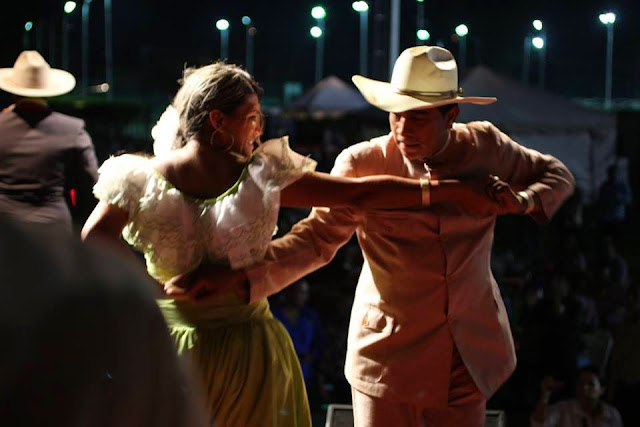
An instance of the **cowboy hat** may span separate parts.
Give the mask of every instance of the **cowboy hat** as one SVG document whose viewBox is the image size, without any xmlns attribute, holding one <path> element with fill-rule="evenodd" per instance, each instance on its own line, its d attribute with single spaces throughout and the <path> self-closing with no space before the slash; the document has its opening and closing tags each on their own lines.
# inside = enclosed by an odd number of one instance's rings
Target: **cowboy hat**
<svg viewBox="0 0 640 427">
<path fill-rule="evenodd" d="M 66 71 L 51 68 L 41 55 L 36 51 L 23 51 L 18 57 L 13 68 L 0 68 L 0 89 L 13 94 L 26 97 L 50 97 L 64 94 L 72 90 L 75 86 L 76 82 L 74 76 Z"/>
<path fill-rule="evenodd" d="M 394 66 L 390 83 L 374 80 L 358 75 L 352 77 L 353 82 L 368 102 L 385 111 L 392 112 L 401 112 L 416 109 L 434 108 L 440 106 L 455 103 L 491 104 L 498 99 L 491 97 L 461 97 L 462 89 L 458 87 L 458 74 L 457 67 L 454 57 L 448 50 L 433 46 L 416 46 L 403 51 L 396 61 Z"/>
</svg>

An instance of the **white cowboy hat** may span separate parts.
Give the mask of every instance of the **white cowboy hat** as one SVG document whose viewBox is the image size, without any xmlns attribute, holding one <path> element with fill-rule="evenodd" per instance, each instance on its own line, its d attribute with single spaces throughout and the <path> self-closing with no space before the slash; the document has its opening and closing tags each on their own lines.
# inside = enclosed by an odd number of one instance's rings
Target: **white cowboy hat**
<svg viewBox="0 0 640 427">
<path fill-rule="evenodd" d="M 73 75 L 66 71 L 51 68 L 41 55 L 36 51 L 23 51 L 18 57 L 13 68 L 0 68 L 0 89 L 13 94 L 28 97 L 50 97 L 64 94 L 71 91 L 75 87 L 76 81 Z"/>
<path fill-rule="evenodd" d="M 454 57 L 448 50 L 433 46 L 417 46 L 404 50 L 395 62 L 390 83 L 374 80 L 358 75 L 351 77 L 354 83 L 368 102 L 385 111 L 392 112 L 401 112 L 416 109 L 433 108 L 447 104 L 458 103 L 491 104 L 498 99 L 491 97 L 461 97 L 462 89 L 458 87 L 458 74 L 457 67 Z"/>
</svg>

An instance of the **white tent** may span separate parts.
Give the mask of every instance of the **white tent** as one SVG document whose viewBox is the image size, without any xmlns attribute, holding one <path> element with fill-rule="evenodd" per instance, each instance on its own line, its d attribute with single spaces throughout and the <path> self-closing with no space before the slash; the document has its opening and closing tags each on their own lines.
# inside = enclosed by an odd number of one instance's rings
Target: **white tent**
<svg viewBox="0 0 640 427">
<path fill-rule="evenodd" d="M 585 109 L 575 104 L 569 99 L 534 88 L 525 86 L 510 78 L 498 75 L 486 67 L 480 66 L 472 69 L 461 85 L 466 95 L 485 96 L 496 96 L 499 102 L 486 106 L 480 106 L 469 104 L 461 104 L 461 112 L 458 121 L 465 122 L 477 120 L 487 120 L 493 123 L 515 140 L 526 146 L 541 152 L 550 154 L 563 161 L 576 177 L 577 183 L 587 199 L 593 199 L 596 195 L 599 187 L 606 178 L 606 168 L 615 160 L 616 121 L 614 116 Z"/>
<path fill-rule="evenodd" d="M 369 107 L 369 105 L 362 95 L 351 85 L 346 83 L 335 76 L 330 76 L 321 80 L 310 90 L 295 101 L 290 108 L 290 112 L 299 112 L 316 118 L 335 117 L 348 113 L 365 109 Z"/>
</svg>

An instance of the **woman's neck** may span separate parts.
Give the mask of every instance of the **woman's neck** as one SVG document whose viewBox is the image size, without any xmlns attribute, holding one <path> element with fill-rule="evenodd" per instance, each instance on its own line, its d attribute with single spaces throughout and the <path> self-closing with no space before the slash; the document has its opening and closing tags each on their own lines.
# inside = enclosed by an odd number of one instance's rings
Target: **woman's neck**
<svg viewBox="0 0 640 427">
<path fill-rule="evenodd" d="M 171 159 L 165 165 L 164 175 L 172 185 L 184 193 L 196 198 L 215 198 L 233 186 L 240 177 L 246 163 L 232 154 L 217 151 L 206 145 L 192 139 L 182 148 L 174 152 Z"/>
</svg>

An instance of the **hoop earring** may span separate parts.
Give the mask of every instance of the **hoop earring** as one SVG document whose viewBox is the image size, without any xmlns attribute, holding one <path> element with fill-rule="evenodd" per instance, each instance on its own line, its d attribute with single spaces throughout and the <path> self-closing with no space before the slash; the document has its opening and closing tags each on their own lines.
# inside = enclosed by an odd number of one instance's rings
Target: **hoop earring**
<svg viewBox="0 0 640 427">
<path fill-rule="evenodd" d="M 229 145 L 225 148 L 222 150 L 217 146 L 213 143 L 213 138 L 218 131 L 217 129 L 214 129 L 211 134 L 210 136 L 209 143 L 210 147 L 216 150 L 219 150 L 225 153 L 230 151 L 233 146 L 234 146 L 235 142 L 233 135 L 229 134 L 231 141 L 230 145 Z"/>
</svg>

